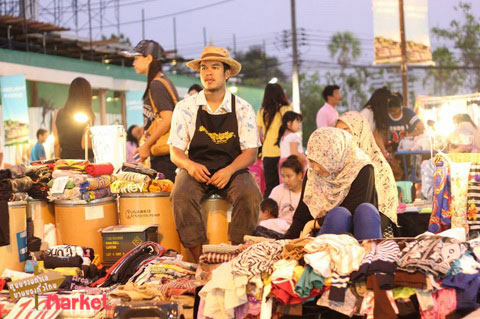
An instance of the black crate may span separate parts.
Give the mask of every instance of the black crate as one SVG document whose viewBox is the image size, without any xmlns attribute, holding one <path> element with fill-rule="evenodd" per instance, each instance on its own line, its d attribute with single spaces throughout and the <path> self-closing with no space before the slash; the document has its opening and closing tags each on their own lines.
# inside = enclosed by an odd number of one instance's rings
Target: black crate
<svg viewBox="0 0 480 319">
<path fill-rule="evenodd" d="M 127 226 L 119 225 L 117 226 L 111 226 L 101 230 L 103 242 L 103 263 L 107 265 L 111 265 L 120 259 L 124 255 L 137 246 L 147 241 L 157 241 L 157 230 L 158 226 L 154 225 L 133 225 Z"/>
</svg>

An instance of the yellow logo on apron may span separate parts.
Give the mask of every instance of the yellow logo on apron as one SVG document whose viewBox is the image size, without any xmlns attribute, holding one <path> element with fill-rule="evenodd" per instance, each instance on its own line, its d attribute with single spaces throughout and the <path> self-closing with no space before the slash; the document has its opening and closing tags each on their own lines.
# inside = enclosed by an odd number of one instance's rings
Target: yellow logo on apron
<svg viewBox="0 0 480 319">
<path fill-rule="evenodd" d="M 203 125 L 199 127 L 199 132 L 205 132 L 215 144 L 224 144 L 228 142 L 228 140 L 235 136 L 235 134 L 234 132 L 230 132 L 216 133 L 210 133 Z"/>
</svg>

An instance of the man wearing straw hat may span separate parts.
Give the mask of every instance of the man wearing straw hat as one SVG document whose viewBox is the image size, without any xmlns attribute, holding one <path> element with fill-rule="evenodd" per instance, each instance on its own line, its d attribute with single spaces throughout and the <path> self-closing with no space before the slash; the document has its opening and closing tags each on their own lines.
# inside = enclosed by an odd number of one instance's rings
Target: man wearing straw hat
<svg viewBox="0 0 480 319">
<path fill-rule="evenodd" d="M 260 145 L 255 118 L 255 112 L 249 103 L 227 91 L 226 83 L 229 77 L 236 75 L 241 71 L 241 63 L 231 58 L 227 50 L 219 47 L 206 46 L 201 54 L 201 58 L 188 62 L 187 66 L 199 73 L 204 90 L 178 103 L 174 110 L 169 140 L 171 160 L 179 169 L 171 196 L 177 231 L 184 246 L 190 249 L 194 258 L 198 261 L 202 245 L 208 242 L 201 212 L 201 200 L 213 193 L 220 194 L 233 204 L 232 217 L 228 232 L 231 243 L 236 244 L 243 242 L 243 236 L 254 232 L 258 219 L 258 212 L 261 195 L 254 179 L 247 170 L 248 166 L 255 162 L 257 155 L 257 149 Z"/>
</svg>

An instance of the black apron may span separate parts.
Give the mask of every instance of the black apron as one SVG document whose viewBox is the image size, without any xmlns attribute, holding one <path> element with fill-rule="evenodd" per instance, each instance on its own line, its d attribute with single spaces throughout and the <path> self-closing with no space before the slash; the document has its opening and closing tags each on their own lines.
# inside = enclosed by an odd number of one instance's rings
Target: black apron
<svg viewBox="0 0 480 319">
<path fill-rule="evenodd" d="M 197 114 L 195 131 L 189 147 L 189 158 L 193 161 L 201 164 L 207 167 L 212 176 L 219 170 L 231 164 L 242 152 L 240 146 L 237 121 L 235 96 L 232 93 L 231 100 L 231 112 L 224 114 L 214 115 L 210 114 L 200 106 Z M 246 170 L 240 170 L 233 175 L 232 178 L 237 175 Z"/>
</svg>

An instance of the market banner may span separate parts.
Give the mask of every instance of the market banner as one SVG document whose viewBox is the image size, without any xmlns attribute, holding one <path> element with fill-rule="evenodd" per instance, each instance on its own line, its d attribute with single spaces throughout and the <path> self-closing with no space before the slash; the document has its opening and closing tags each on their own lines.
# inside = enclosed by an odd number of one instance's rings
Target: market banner
<svg viewBox="0 0 480 319">
<path fill-rule="evenodd" d="M 138 125 L 143 126 L 143 115 L 142 111 L 143 107 L 143 91 L 130 91 L 126 93 L 126 108 L 127 124 L 127 128 L 133 125 Z"/>
<path fill-rule="evenodd" d="M 401 64 L 400 30 L 399 13 L 399 0 L 372 0 L 374 33 L 374 47 L 375 57 L 374 64 Z M 407 56 L 407 63 L 414 64 L 433 64 L 432 59 L 428 19 L 428 0 L 404 0 L 405 33 Z"/>
<path fill-rule="evenodd" d="M 28 115 L 28 110 L 26 84 L 25 75 L 12 75 L 10 76 L 0 76 L 0 86 L 2 106 L 3 122 L 5 134 L 5 146 L 24 144 L 28 143 L 29 135 L 29 128 L 28 124 L 29 120 Z"/>
</svg>

